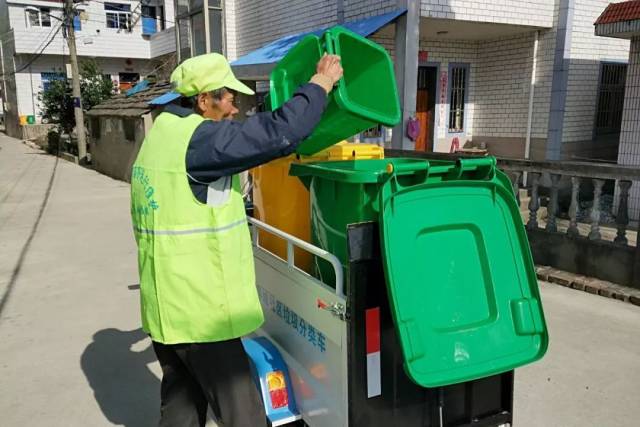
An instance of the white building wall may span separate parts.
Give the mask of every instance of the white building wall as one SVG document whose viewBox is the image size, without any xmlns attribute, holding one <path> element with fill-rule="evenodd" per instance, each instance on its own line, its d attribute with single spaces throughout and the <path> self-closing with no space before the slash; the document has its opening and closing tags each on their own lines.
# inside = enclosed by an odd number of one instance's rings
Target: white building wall
<svg viewBox="0 0 640 427">
<path fill-rule="evenodd" d="M 575 0 L 575 8 L 571 39 L 569 78 L 564 122 L 563 143 L 570 143 L 591 140 L 593 136 L 594 124 L 598 94 L 600 69 L 601 62 L 627 62 L 629 49 L 629 41 L 603 37 L 595 36 L 594 31 L 594 23 L 609 3 L 615 3 L 622 0 Z"/>
<path fill-rule="evenodd" d="M 554 0 L 476 0 L 421 0 L 421 15 L 425 17 L 496 23 L 545 27 L 550 27 L 553 19 Z"/>
<path fill-rule="evenodd" d="M 50 72 L 63 72 L 67 68 L 63 63 L 63 57 L 59 56 L 45 55 L 37 60 L 28 68 L 20 72 L 15 74 L 17 93 L 18 115 L 34 115 L 39 119 L 41 115 L 38 98 L 39 93 L 43 90 L 42 84 L 41 73 Z M 153 69 L 150 60 L 133 59 L 129 65 L 123 58 L 98 58 L 97 60 L 102 70 L 103 74 L 109 74 L 114 82 L 118 82 L 119 78 L 119 73 L 129 72 L 138 73 L 143 77 Z M 68 63 L 68 56 L 65 61 Z"/>
<path fill-rule="evenodd" d="M 272 41 L 284 36 L 335 24 L 337 15 L 336 4 L 335 0 L 267 0 L 258 2 L 254 0 L 234 0 L 236 41 L 235 54 L 239 57 Z"/>
<path fill-rule="evenodd" d="M 479 41 L 440 41 L 424 39 L 420 41 L 420 50 L 428 52 L 428 62 L 420 65 L 437 65 L 439 69 L 439 86 L 437 90 L 435 126 L 436 126 L 436 151 L 449 151 L 452 137 L 457 136 L 462 144 L 476 137 L 511 138 L 519 138 L 523 148 L 528 116 L 528 108 L 534 38 L 533 32 L 513 37 Z M 466 64 L 470 65 L 467 96 L 465 133 L 461 134 L 448 134 L 448 98 L 449 84 L 448 78 L 449 66 L 453 63 Z M 546 99 L 547 110 L 542 119 L 537 118 L 534 105 L 534 120 L 542 124 L 543 132 L 532 132 L 532 137 L 546 137 L 549 94 L 540 88 L 535 94 L 539 99 Z M 371 38 L 393 53 L 394 39 L 375 35 Z M 544 69 L 538 68 L 538 78 L 542 77 L 545 73 Z M 546 74 L 549 88 L 551 75 L 549 70 Z M 443 77 L 447 84 L 444 89 L 441 85 Z"/>
<path fill-rule="evenodd" d="M 422 65 L 439 64 L 438 87 L 436 94 L 436 105 L 434 151 L 439 152 L 449 152 L 452 138 L 456 135 L 460 140 L 461 147 L 467 139 L 471 139 L 474 131 L 475 100 L 477 87 L 477 55 L 478 47 L 476 41 L 439 41 L 422 39 L 420 43 L 420 51 L 428 51 L 428 62 Z M 464 64 L 469 64 L 469 75 L 467 91 L 467 99 L 465 107 L 465 130 L 463 134 L 447 135 L 449 106 L 448 102 L 449 78 L 449 67 L 451 63 Z M 446 89 L 441 85 L 446 78 Z"/>
<path fill-rule="evenodd" d="M 474 129 L 476 134 L 489 137 L 510 137 L 525 138 L 526 134 L 529 109 L 529 102 L 531 74 L 533 60 L 534 34 L 526 34 L 513 38 L 500 39 L 479 43 L 477 67 L 475 71 L 477 84 L 474 101 L 475 106 Z"/>
<path fill-rule="evenodd" d="M 474 41 L 457 41 L 453 40 L 441 41 L 421 39 L 419 49 L 428 52 L 428 61 L 419 65 L 438 67 L 438 87 L 436 93 L 436 100 L 434 126 L 435 126 L 434 151 L 443 152 L 449 152 L 451 140 L 456 135 L 462 144 L 474 134 L 474 121 L 476 92 L 477 88 L 478 43 Z M 448 121 L 448 94 L 449 86 L 448 75 L 449 67 L 451 63 L 469 64 L 469 74 L 467 100 L 465 113 L 467 117 L 466 121 L 464 134 L 447 135 Z M 371 39 L 385 47 L 394 59 L 394 39 L 388 36 L 383 36 L 379 34 L 374 34 Z M 440 86 L 444 79 L 446 87 Z"/>
<path fill-rule="evenodd" d="M 233 61 L 238 58 L 237 49 L 237 39 L 236 16 L 236 0 L 226 0 L 223 5 L 223 9 L 225 30 L 224 34 L 225 40 L 225 53 L 229 61 Z"/>
<path fill-rule="evenodd" d="M 175 28 L 171 27 L 173 28 L 168 28 L 163 31 L 153 34 L 150 38 L 150 57 L 153 58 L 177 51 L 176 50 L 176 39 Z"/>
<path fill-rule="evenodd" d="M 382 14 L 398 9 L 397 1 L 393 0 L 344 0 L 344 19 L 346 22 Z"/>
<path fill-rule="evenodd" d="M 555 28 L 550 30 L 540 30 L 538 38 L 538 51 L 536 63 L 536 71 L 534 85 L 534 97 L 532 123 L 532 138 L 546 139 L 548 135 L 548 129 L 551 100 L 551 93 L 553 77 L 554 59 L 554 51 L 556 43 L 557 32 Z M 537 149 L 539 156 L 544 156 L 544 146 L 538 148 L 534 142 L 531 149 Z M 557 20 L 557 12 L 554 18 L 554 26 Z"/>
<path fill-rule="evenodd" d="M 174 0 L 165 0 L 163 1 L 165 13 L 165 28 L 167 29 L 175 26 L 175 15 Z"/>
<path fill-rule="evenodd" d="M 640 36 L 631 40 L 631 48 L 629 56 L 629 66 L 627 74 L 623 115 L 618 158 L 618 163 L 623 165 L 640 167 Z M 636 181 L 631 187 L 629 205 L 630 203 L 630 217 L 634 220 L 638 220 L 640 216 L 640 182 Z"/>
<path fill-rule="evenodd" d="M 96 57 L 105 56 L 125 58 L 150 58 L 150 52 L 149 41 L 142 36 L 142 20 L 139 20 L 131 32 L 106 27 L 106 15 L 103 3 L 90 2 L 85 6 L 78 6 L 82 11 L 80 16 L 82 29 L 76 33 L 78 55 Z M 50 7 L 53 16 L 62 16 L 61 4 L 57 3 L 28 0 L 8 0 L 11 26 L 15 29 L 16 53 L 34 53 L 40 51 L 44 43 L 53 33 L 60 23 L 52 18 L 52 27 L 28 27 L 24 7 L 30 5 L 36 5 Z M 44 50 L 44 54 L 59 54 L 66 43 L 60 30 L 52 43 Z M 139 2 L 127 0 L 118 0 L 113 3 L 131 4 L 131 10 L 135 9 Z"/>
</svg>

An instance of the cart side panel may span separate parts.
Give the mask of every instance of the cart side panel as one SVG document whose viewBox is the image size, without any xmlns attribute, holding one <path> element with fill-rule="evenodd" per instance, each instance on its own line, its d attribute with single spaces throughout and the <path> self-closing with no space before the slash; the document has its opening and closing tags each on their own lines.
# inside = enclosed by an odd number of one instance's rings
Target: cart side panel
<svg viewBox="0 0 640 427">
<path fill-rule="evenodd" d="M 265 317 L 265 321 L 257 334 L 267 337 L 279 350 L 288 367 L 298 408 L 305 422 L 312 427 L 346 427 L 347 402 L 346 389 L 346 322 L 329 312 L 318 307 L 318 299 L 330 304 L 338 302 L 345 305 L 344 298 L 336 296 L 333 290 L 320 284 L 316 280 L 300 271 L 290 267 L 284 261 L 263 249 L 254 247 L 254 254 L 257 285 Z"/>
</svg>

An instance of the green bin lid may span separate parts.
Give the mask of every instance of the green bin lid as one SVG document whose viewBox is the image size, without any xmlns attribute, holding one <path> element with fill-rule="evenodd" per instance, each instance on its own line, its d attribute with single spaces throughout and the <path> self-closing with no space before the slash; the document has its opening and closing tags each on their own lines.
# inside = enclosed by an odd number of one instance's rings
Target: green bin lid
<svg viewBox="0 0 640 427">
<path fill-rule="evenodd" d="M 492 159 L 479 159 L 470 163 L 458 162 L 458 172 L 452 167 L 446 175 L 453 179 L 425 179 L 425 183 L 403 188 L 394 177 L 385 182 L 380 199 L 380 217 L 384 264 L 392 311 L 404 356 L 406 372 L 414 382 L 424 387 L 434 387 L 467 381 L 507 371 L 541 358 L 546 351 L 548 339 L 535 271 L 525 231 L 514 197 L 506 187 L 501 172 L 486 167 L 473 179 L 473 164 L 480 172 L 483 162 L 496 162 Z"/>
<path fill-rule="evenodd" d="M 344 72 L 343 76 L 328 96 L 326 108 L 320 121 L 311 134 L 296 148 L 296 153 L 303 155 L 313 155 L 339 142 L 380 124 L 389 127 L 397 125 L 400 120 L 400 107 L 393 65 L 390 55 L 383 47 L 368 39 L 339 26 L 335 26 L 325 31 L 321 37 L 311 34 L 304 37 L 279 61 L 270 74 L 270 86 L 269 105 L 272 111 L 279 108 L 293 96 L 298 87 L 308 82 L 315 73 L 318 62 L 325 53 L 340 55 Z"/>
</svg>

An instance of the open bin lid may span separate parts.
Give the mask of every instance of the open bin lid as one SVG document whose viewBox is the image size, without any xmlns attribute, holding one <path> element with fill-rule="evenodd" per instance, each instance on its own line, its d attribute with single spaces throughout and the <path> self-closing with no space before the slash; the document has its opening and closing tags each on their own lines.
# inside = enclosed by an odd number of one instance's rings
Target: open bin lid
<svg viewBox="0 0 640 427">
<path fill-rule="evenodd" d="M 424 387 L 434 387 L 467 381 L 507 371 L 541 358 L 546 351 L 548 339 L 535 272 L 526 235 L 514 197 L 496 169 L 494 158 L 459 160 L 456 166 L 433 166 L 425 174 L 424 183 L 407 187 L 400 185 L 395 173 L 383 186 L 380 201 L 381 242 L 391 308 L 405 359 L 405 370 L 414 382 Z M 403 169 L 419 166 L 408 164 Z"/>
</svg>

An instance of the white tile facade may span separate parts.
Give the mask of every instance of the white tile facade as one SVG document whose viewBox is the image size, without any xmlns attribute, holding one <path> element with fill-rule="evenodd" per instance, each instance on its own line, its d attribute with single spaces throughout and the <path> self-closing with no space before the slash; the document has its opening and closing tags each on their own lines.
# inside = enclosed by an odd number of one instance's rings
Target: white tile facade
<svg viewBox="0 0 640 427">
<path fill-rule="evenodd" d="M 620 1 L 596 0 L 575 0 L 575 7 L 572 25 L 568 90 L 565 111 L 563 142 L 568 143 L 583 141 L 592 139 L 598 94 L 600 69 L 601 62 L 627 62 L 630 41 L 596 36 L 594 32 L 594 23 L 609 3 L 616 3 Z"/>
<path fill-rule="evenodd" d="M 468 21 L 485 22 L 531 26 L 548 27 L 552 25 L 555 0 L 504 0 L 492 1 L 470 0 L 421 0 L 421 16 L 428 17 Z"/>
<path fill-rule="evenodd" d="M 237 49 L 237 39 L 238 37 L 236 23 L 236 1 L 225 1 L 223 9 L 225 30 L 224 33 L 225 41 L 224 39 L 226 55 L 230 62 L 238 58 Z"/>
<path fill-rule="evenodd" d="M 390 12 L 398 8 L 396 0 L 343 0 L 344 6 L 344 17 L 345 21 L 355 20 Z"/>
<path fill-rule="evenodd" d="M 478 60 L 475 69 L 477 87 L 473 101 L 475 107 L 474 128 L 474 133 L 489 137 L 526 137 L 531 75 L 533 61 L 534 37 L 532 33 L 513 38 L 495 40 L 478 44 Z"/>
<path fill-rule="evenodd" d="M 113 80 L 117 81 L 119 72 L 129 72 L 138 73 L 143 76 L 153 70 L 150 59 L 175 51 L 175 34 L 173 30 L 174 17 L 173 0 L 162 0 L 155 4 L 164 4 L 165 12 L 166 30 L 149 37 L 142 35 L 142 18 L 138 21 L 131 32 L 107 28 L 105 6 L 103 2 L 90 2 L 84 5 L 79 5 L 81 28 L 76 34 L 76 42 L 79 59 L 90 57 L 97 58 L 105 74 L 110 74 Z M 17 110 L 19 115 L 34 115 L 39 118 L 38 94 L 42 89 L 41 72 L 59 72 L 65 68 L 64 63 L 69 61 L 69 51 L 61 31 L 56 32 L 60 22 L 51 18 L 51 27 L 32 27 L 28 25 L 25 7 L 49 7 L 53 17 L 62 17 L 62 3 L 34 0 L 8 0 L 6 6 L 6 15 L 0 19 L 2 29 L 11 26 L 15 43 L 15 65 L 17 69 L 30 60 L 32 54 L 42 52 L 41 56 L 27 68 L 15 74 Z M 130 4 L 131 11 L 135 11 L 139 2 L 131 0 L 116 0 L 115 3 Z M 45 44 L 54 34 L 56 35 L 43 51 Z"/>
<path fill-rule="evenodd" d="M 103 3 L 89 2 L 87 6 L 83 8 L 80 16 L 82 29 L 76 33 L 78 55 L 82 56 L 99 57 L 105 56 L 127 58 L 150 58 L 150 41 L 142 36 L 142 20 L 138 22 L 131 32 L 109 28 L 106 24 L 106 15 Z M 9 13 L 10 21 L 15 33 L 16 49 L 17 54 L 39 52 L 43 41 L 48 39 L 53 30 L 58 26 L 58 21 L 52 19 L 52 27 L 28 27 L 26 22 L 25 5 L 29 2 L 25 0 L 24 4 L 9 4 Z M 60 30 L 53 42 L 44 50 L 45 54 L 60 54 L 66 43 Z M 62 16 L 61 4 L 51 2 L 51 14 L 55 16 Z M 119 0 L 115 3 L 129 4 L 133 11 L 139 2 L 128 0 Z M 31 2 L 40 4 L 43 2 Z"/>
<path fill-rule="evenodd" d="M 234 55 L 239 57 L 274 40 L 284 36 L 335 24 L 337 17 L 336 1 L 330 0 L 267 0 L 258 2 L 254 0 L 225 1 L 228 19 L 235 16 L 235 29 L 227 34 L 227 39 L 235 39 Z M 233 6 L 228 5 L 233 2 Z M 232 27 L 228 27 L 230 32 Z"/>
<path fill-rule="evenodd" d="M 627 75 L 623 116 L 618 159 L 618 163 L 622 165 L 640 167 L 640 37 L 632 39 Z M 630 191 L 630 217 L 637 220 L 640 216 L 640 182 L 634 182 Z"/>
</svg>

